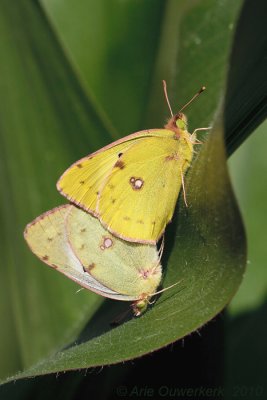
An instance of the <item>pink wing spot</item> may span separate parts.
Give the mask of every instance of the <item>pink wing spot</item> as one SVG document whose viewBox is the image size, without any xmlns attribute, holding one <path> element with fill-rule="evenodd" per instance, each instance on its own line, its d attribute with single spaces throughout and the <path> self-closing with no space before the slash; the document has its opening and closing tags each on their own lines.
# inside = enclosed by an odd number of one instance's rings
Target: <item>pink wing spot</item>
<svg viewBox="0 0 267 400">
<path fill-rule="evenodd" d="M 113 242 L 111 238 L 109 237 L 103 237 L 103 241 L 100 246 L 101 250 L 104 250 L 112 247 L 113 246 Z"/>
<path fill-rule="evenodd" d="M 143 279 L 147 279 L 151 274 L 151 271 L 150 270 L 146 270 L 143 269 L 139 270 L 139 276 L 143 278 Z"/>
<path fill-rule="evenodd" d="M 129 181 L 131 185 L 134 190 L 140 190 L 143 186 L 144 185 L 144 181 L 140 178 L 131 177 Z"/>
</svg>

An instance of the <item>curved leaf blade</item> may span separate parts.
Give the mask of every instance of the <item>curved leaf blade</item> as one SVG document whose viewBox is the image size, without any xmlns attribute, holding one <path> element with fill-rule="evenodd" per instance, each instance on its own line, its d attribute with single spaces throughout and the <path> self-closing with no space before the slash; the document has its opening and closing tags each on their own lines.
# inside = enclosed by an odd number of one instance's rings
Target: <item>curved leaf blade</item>
<svg viewBox="0 0 267 400">
<path fill-rule="evenodd" d="M 189 210 L 184 210 L 182 201 L 177 211 L 177 228 L 174 223 L 169 229 L 168 243 L 169 249 L 166 249 L 165 264 L 168 270 L 164 284 L 166 286 L 183 278 L 181 286 L 163 294 L 155 306 L 139 320 L 132 320 L 112 330 L 109 325 L 109 311 L 98 315 L 94 325 L 90 323 L 87 335 L 91 339 L 77 346 L 72 346 L 24 373 L 20 377 L 35 374 L 44 374 L 52 371 L 79 368 L 116 362 L 141 355 L 179 338 L 200 326 L 221 310 L 230 299 L 239 284 L 243 271 L 244 259 L 242 229 L 238 213 L 232 196 L 226 171 L 223 141 L 222 122 L 218 121 L 215 131 L 192 168 L 187 180 L 190 187 L 188 195 L 191 206 Z M 58 131 L 51 130 L 51 138 L 54 132 L 59 143 L 51 143 L 54 148 L 61 152 L 59 144 L 64 143 L 65 134 L 67 145 L 58 163 L 63 165 L 66 157 L 78 157 L 76 153 L 89 141 L 86 136 L 90 121 L 81 127 L 81 141 L 73 138 L 74 125 L 71 124 L 72 129 L 62 120 Z M 94 139 L 98 141 L 97 133 L 105 129 L 105 125 L 100 123 L 97 116 L 95 122 L 97 126 L 91 126 L 89 132 L 96 133 Z M 66 121 L 72 119 L 65 101 L 59 116 L 66 116 Z M 219 95 L 217 92 L 213 106 L 205 104 L 203 108 L 213 115 Z M 211 212 L 207 209 L 208 219 L 204 219 L 203 210 L 213 198 Z M 40 11 L 33 3 L 29 3 L 33 8 L 36 21 L 40 19 Z M 195 108 L 195 120 L 203 118 L 203 110 Z M 43 34 L 46 35 L 47 23 L 41 16 Z M 35 182 L 34 197 L 40 190 L 38 178 Z M 234 240 L 240 236 L 240 247 L 233 248 Z M 12 224 L 22 230 L 22 225 L 14 218 Z M 215 237 L 224 244 L 221 248 L 216 248 Z M 83 293 L 83 304 L 90 295 L 89 293 Z M 75 115 L 75 129 L 79 126 L 79 118 Z M 220 84 L 223 88 L 224 73 L 221 73 Z M 53 33 L 49 31 L 49 39 L 54 43 Z M 59 298 L 55 291 L 51 300 Z M 87 118 L 86 113 L 82 113 L 82 121 Z M 79 309 L 79 304 L 73 307 L 73 312 Z M 129 350 L 125 349 L 129 343 L 133 343 Z M 81 96 L 79 85 L 75 87 Z M 104 138 L 100 137 L 99 141 L 106 140 L 107 134 Z M 66 297 L 66 308 L 70 304 Z M 51 190 L 51 204 L 54 198 Z M 56 51 L 52 56 L 57 59 Z M 43 145 L 38 154 L 42 154 Z M 206 278 L 203 283 L 203 271 Z M 59 113 L 56 106 L 54 113 Z M 33 48 L 39 43 L 35 41 Z M 64 85 L 68 86 L 68 78 Z M 188 262 L 192 269 L 188 270 Z M 193 315 L 188 307 L 192 307 Z M 62 66 L 68 60 L 64 59 Z M 49 181 L 46 187 L 51 187 Z M 69 102 L 73 100 L 71 94 Z M 57 103 L 53 99 L 53 106 Z M 30 175 L 30 168 L 26 171 Z M 221 288 L 222 283 L 226 286 Z M 149 335 L 145 333 L 148 329 Z"/>
<path fill-rule="evenodd" d="M 219 120 L 217 125 L 190 172 L 187 180 L 189 188 L 188 193 L 189 210 L 181 204 L 177 213 L 177 226 L 171 226 L 168 235 L 170 240 L 174 240 L 173 249 L 167 262 L 168 267 L 164 281 L 164 287 L 181 280 L 181 284 L 164 293 L 152 308 L 139 319 L 133 319 L 116 328 L 109 330 L 87 341 L 59 352 L 50 359 L 46 360 L 16 376 L 16 379 L 24 377 L 71 369 L 86 368 L 99 365 L 115 363 L 142 355 L 176 340 L 197 329 L 223 309 L 234 294 L 242 278 L 245 262 L 244 233 L 239 213 L 232 194 L 226 167 L 222 125 Z M 105 317 L 107 325 L 107 315 L 102 313 L 101 320 Z M 199 186 L 204 189 L 199 192 Z M 90 330 L 90 323 L 87 329 Z"/>
</svg>

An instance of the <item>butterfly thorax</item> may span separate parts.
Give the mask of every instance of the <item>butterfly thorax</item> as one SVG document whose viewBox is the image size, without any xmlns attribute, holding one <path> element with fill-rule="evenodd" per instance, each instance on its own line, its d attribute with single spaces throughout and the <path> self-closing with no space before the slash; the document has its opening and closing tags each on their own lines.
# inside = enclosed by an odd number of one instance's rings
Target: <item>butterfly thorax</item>
<svg viewBox="0 0 267 400">
<path fill-rule="evenodd" d="M 181 135 L 183 132 L 187 132 L 187 120 L 186 116 L 182 113 L 177 113 L 169 119 L 167 123 L 164 127 L 166 129 L 171 130 L 174 132 L 177 139 L 181 137 Z"/>
</svg>

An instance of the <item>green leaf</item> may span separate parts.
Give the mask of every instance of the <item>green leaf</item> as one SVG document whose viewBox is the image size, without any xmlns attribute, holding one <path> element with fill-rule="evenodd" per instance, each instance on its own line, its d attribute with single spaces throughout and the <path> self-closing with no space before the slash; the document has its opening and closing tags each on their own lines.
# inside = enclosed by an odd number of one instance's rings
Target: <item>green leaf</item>
<svg viewBox="0 0 267 400">
<path fill-rule="evenodd" d="M 222 131 L 220 126 L 217 126 L 214 133 L 200 155 L 198 160 L 195 164 L 196 172 L 192 168 L 187 182 L 190 187 L 188 195 L 190 207 L 187 211 L 181 203 L 179 210 L 179 222 L 175 231 L 175 239 L 168 263 L 168 270 L 164 283 L 164 287 L 174 282 L 181 281 L 180 285 L 164 293 L 157 302 L 155 306 L 139 319 L 133 319 L 114 329 L 108 327 L 109 313 L 100 312 L 102 332 L 92 339 L 59 352 L 49 359 L 29 369 L 17 377 L 29 376 L 69 369 L 84 368 L 92 366 L 114 363 L 136 357 L 172 342 L 198 328 L 219 312 L 231 298 L 236 290 L 242 277 L 245 260 L 243 245 L 243 232 L 238 213 L 232 197 L 226 171 Z M 174 239 L 173 232 L 169 233 L 167 244 Z M 199 193 L 199 186 L 205 188 Z M 214 169 L 215 164 L 217 169 L 215 174 Z M 216 184 L 219 179 L 220 185 Z"/>
<path fill-rule="evenodd" d="M 0 4 L 1 20 L 0 50 L 7 62 L 1 65 L 0 82 L 6 102 L 0 105 L 1 125 L 0 138 L 4 150 L 1 162 L 1 185 L 6 188 L 6 194 L 1 196 L 1 218 L 4 222 L 5 230 L 2 238 L 3 268 L 2 293 L 8 301 L 2 304 L 6 325 L 0 341 L 7 354 L 16 348 L 18 357 L 12 356 L 10 365 L 2 371 L 4 375 L 20 369 L 26 370 L 15 378 L 39 374 L 113 363 L 140 356 L 170 343 L 199 328 L 219 312 L 232 298 L 242 278 L 245 262 L 245 242 L 241 220 L 231 189 L 226 167 L 222 107 L 218 107 L 225 87 L 228 55 L 233 35 L 233 29 L 241 2 L 224 1 L 219 3 L 207 0 L 189 6 L 187 1 L 167 1 L 163 11 L 162 1 L 158 3 L 154 14 L 144 5 L 146 18 L 138 28 L 140 32 L 134 47 L 135 58 L 141 56 L 146 44 L 152 52 L 132 69 L 140 71 L 139 85 L 142 91 L 135 91 L 134 101 L 127 108 L 128 83 L 134 91 L 133 77 L 123 66 L 125 60 L 114 50 L 127 48 L 132 30 L 127 27 L 123 43 L 118 31 L 114 37 L 110 35 L 118 17 L 116 10 L 100 13 L 95 25 L 104 27 L 108 15 L 111 27 L 104 36 L 109 39 L 109 57 L 108 70 L 110 81 L 108 96 L 112 107 L 109 115 L 107 99 L 103 100 L 105 80 L 101 89 L 99 77 L 93 90 L 84 77 L 78 80 L 77 76 L 82 71 L 70 44 L 66 57 L 41 7 L 35 1 L 21 0 L 14 9 L 7 0 Z M 214 127 L 188 174 L 186 183 L 189 208 L 185 208 L 181 197 L 176 211 L 174 221 L 167 231 L 163 264 L 165 269 L 164 287 L 179 281 L 179 285 L 162 294 L 153 307 L 139 319 L 132 319 L 114 329 L 109 324 L 123 305 L 108 300 L 95 312 L 101 301 L 100 297 L 85 291 L 75 294 L 76 286 L 37 262 L 23 243 L 22 232 L 25 224 L 42 212 L 57 205 L 61 198 L 55 194 L 54 184 L 61 172 L 73 161 L 105 143 L 128 123 L 127 109 L 131 109 L 129 121 L 138 128 L 140 118 L 152 127 L 161 124 L 167 114 L 160 82 L 162 78 L 168 79 L 173 105 L 179 89 L 179 107 L 204 83 L 210 88 L 188 111 L 190 126 L 196 128 L 215 121 Z M 116 101 L 114 78 L 119 64 L 124 73 L 124 93 Z M 131 15 L 133 2 L 129 1 L 129 8 L 125 7 L 120 19 Z M 103 50 L 93 71 L 104 65 L 102 57 L 107 54 Z M 151 21 L 154 33 L 145 41 L 147 27 Z M 87 320 L 88 325 L 77 340 L 77 334 Z M 88 10 L 93 9 L 95 2 L 88 2 Z M 130 28 L 137 23 L 129 16 Z M 140 10 L 135 8 L 134 15 L 140 15 Z M 39 363 L 30 368 L 24 369 L 42 359 Z M 140 47 L 140 36 L 145 42 Z M 61 42 L 67 41 L 62 33 Z M 123 102 L 126 112 L 121 113 Z"/>
<path fill-rule="evenodd" d="M 85 145 L 90 151 L 105 143 L 109 137 L 105 126 L 98 116 L 92 104 L 84 94 L 37 3 L 23 0 L 14 9 L 7 0 L 0 3 L 0 49 L 3 61 L 0 66 L 0 76 L 2 100 L 0 108 L 0 144 L 1 148 L 0 171 L 2 189 L 0 210 L 1 230 L 1 309 L 2 323 L 0 347 L 2 356 L 7 361 L 0 366 L 2 374 L 10 373 L 33 363 L 56 348 L 60 347 L 77 334 L 99 302 L 98 298 L 85 292 L 76 294 L 77 287 L 56 274 L 52 277 L 51 272 L 31 255 L 23 238 L 23 231 L 27 223 L 43 211 L 52 207 L 63 200 L 56 192 L 55 183 L 64 166 L 80 155 Z M 88 130 L 92 132 L 90 144 L 87 137 Z M 75 140 L 78 132 L 80 140 Z"/>
</svg>

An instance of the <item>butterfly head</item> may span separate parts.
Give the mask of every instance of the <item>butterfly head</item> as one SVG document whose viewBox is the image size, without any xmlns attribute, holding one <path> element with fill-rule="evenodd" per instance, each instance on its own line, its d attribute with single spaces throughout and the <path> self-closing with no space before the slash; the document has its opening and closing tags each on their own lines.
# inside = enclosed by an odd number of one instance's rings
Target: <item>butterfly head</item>
<svg viewBox="0 0 267 400">
<path fill-rule="evenodd" d="M 171 108 L 168 96 L 167 89 L 166 81 L 164 79 L 163 81 L 163 87 L 165 96 L 171 115 L 171 117 L 167 124 L 165 125 L 165 129 L 171 130 L 175 132 L 176 139 L 177 137 L 178 139 L 182 131 L 187 133 L 187 120 L 186 116 L 181 112 L 198 97 L 206 88 L 205 86 L 202 86 L 198 92 L 181 108 L 177 114 L 173 115 L 172 108 Z"/>
<path fill-rule="evenodd" d="M 136 317 L 137 317 L 143 314 L 146 310 L 148 306 L 149 302 L 149 297 L 147 294 L 143 294 L 140 298 L 141 299 L 136 300 L 132 305 L 133 312 Z"/>
<path fill-rule="evenodd" d="M 180 133 L 184 131 L 187 131 L 187 118 L 184 113 L 179 112 L 176 114 L 171 118 L 169 120 L 165 126 L 165 130 L 166 129 L 174 131 L 178 137 Z"/>
<path fill-rule="evenodd" d="M 177 128 L 184 131 L 187 131 L 187 116 L 186 118 L 185 114 L 179 112 L 179 113 L 174 116 L 174 122 Z"/>
</svg>

